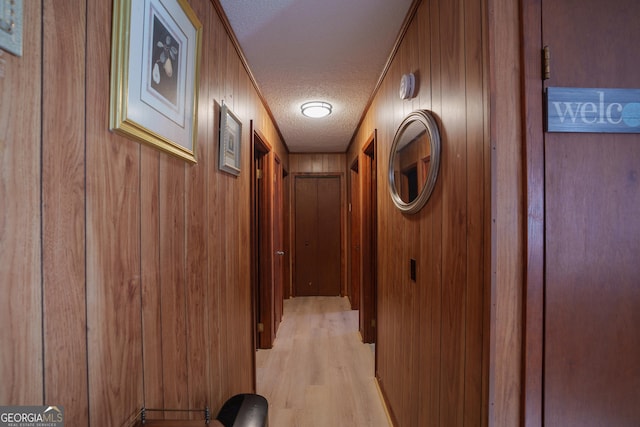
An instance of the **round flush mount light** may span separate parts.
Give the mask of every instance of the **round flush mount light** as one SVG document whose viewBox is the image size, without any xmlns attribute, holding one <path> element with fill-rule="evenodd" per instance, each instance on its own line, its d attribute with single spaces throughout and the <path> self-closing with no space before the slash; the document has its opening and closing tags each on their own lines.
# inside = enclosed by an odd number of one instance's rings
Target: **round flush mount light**
<svg viewBox="0 0 640 427">
<path fill-rule="evenodd" d="M 307 102 L 301 105 L 301 110 L 302 114 L 308 117 L 315 118 L 320 118 L 328 116 L 332 111 L 332 105 L 326 102 L 316 101 L 311 102 Z"/>
</svg>

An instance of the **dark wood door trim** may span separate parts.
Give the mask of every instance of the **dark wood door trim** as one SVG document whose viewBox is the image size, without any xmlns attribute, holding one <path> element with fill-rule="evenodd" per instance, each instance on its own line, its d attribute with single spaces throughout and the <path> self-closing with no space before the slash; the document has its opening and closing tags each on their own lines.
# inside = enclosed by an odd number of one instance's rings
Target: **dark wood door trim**
<svg viewBox="0 0 640 427">
<path fill-rule="evenodd" d="M 254 323 L 254 342 L 257 348 L 272 348 L 275 332 L 273 326 L 273 300 L 274 294 L 272 285 L 273 263 L 273 205 L 273 185 L 271 180 L 264 178 L 272 175 L 272 165 L 271 146 L 257 129 L 252 129 L 251 154 L 251 202 L 252 210 L 251 249 L 252 259 L 251 284 L 254 306 L 253 311 Z M 258 178 L 257 171 L 260 167 L 262 177 Z"/>
<path fill-rule="evenodd" d="M 258 228 L 257 227 L 257 192 L 255 174 L 257 166 L 253 136 L 255 131 L 253 120 L 250 120 L 250 124 L 249 128 L 251 141 L 250 146 L 250 203 L 251 209 L 250 232 L 251 269 L 250 274 L 251 308 L 251 318 L 253 349 L 259 348 L 259 334 L 257 329 L 259 300 L 258 296 L 257 279 L 259 272 L 257 245 Z M 255 391 L 257 386 L 256 381 L 256 360 L 255 351 L 252 352 L 253 374 L 252 378 L 253 384 L 253 390 Z"/>
<path fill-rule="evenodd" d="M 283 166 L 282 182 L 283 200 L 283 241 L 285 255 L 284 256 L 283 297 L 283 299 L 287 299 L 291 297 L 292 293 L 291 286 L 292 286 L 291 273 L 291 238 L 290 223 L 291 219 L 290 198 L 290 185 L 289 174 L 284 165 Z"/>
<path fill-rule="evenodd" d="M 271 250 L 274 263 L 273 274 L 273 310 L 274 314 L 272 319 L 273 323 L 273 334 L 275 335 L 282 318 L 283 310 L 283 291 L 285 258 L 286 254 L 284 245 L 283 186 L 283 166 L 281 161 L 277 154 L 273 152 L 273 245 Z"/>
<path fill-rule="evenodd" d="M 356 157 L 351 165 L 349 172 L 349 182 L 348 186 L 349 192 L 349 200 L 348 219 L 349 231 L 348 236 L 349 240 L 348 251 L 348 255 L 349 259 L 348 266 L 349 275 L 348 279 L 347 294 L 350 299 L 352 310 L 360 310 L 361 266 L 360 229 L 361 225 L 360 218 L 360 186 L 358 168 L 358 158 Z"/>
<path fill-rule="evenodd" d="M 526 209 L 526 250 L 525 269 L 523 351 L 523 425 L 528 426 L 542 426 L 543 337 L 544 297 L 544 163 L 543 104 L 542 55 L 542 8 L 540 0 L 524 0 L 521 12 L 523 29 L 524 99 L 523 123 L 527 125 L 524 129 L 525 149 Z"/>
<path fill-rule="evenodd" d="M 361 255 L 362 259 L 361 280 L 362 285 L 360 295 L 360 329 L 364 343 L 376 343 L 376 329 L 374 325 L 377 317 L 377 208 L 377 174 L 376 170 L 377 154 L 377 131 L 374 131 L 365 145 L 362 152 L 362 160 L 359 171 L 362 188 L 360 196 L 362 202 L 360 207 L 361 221 Z"/>
</svg>

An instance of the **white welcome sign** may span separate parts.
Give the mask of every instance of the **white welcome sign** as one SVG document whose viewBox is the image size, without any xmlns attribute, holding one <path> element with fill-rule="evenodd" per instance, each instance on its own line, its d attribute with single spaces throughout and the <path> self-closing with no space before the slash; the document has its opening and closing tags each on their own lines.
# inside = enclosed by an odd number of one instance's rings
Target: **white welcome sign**
<svg viewBox="0 0 640 427">
<path fill-rule="evenodd" d="M 546 91 L 546 131 L 551 132 L 583 132 L 606 133 L 640 133 L 640 89 L 571 88 L 549 87 Z"/>
</svg>

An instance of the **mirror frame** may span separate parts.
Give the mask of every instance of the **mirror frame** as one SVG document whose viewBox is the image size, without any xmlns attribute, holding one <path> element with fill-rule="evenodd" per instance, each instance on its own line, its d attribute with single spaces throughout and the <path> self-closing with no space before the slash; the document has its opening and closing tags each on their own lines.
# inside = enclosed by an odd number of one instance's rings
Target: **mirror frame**
<svg viewBox="0 0 640 427">
<path fill-rule="evenodd" d="M 400 124 L 395 134 L 390 151 L 388 169 L 388 173 L 389 193 L 396 207 L 404 213 L 411 214 L 416 213 L 422 209 L 429 199 L 433 191 L 438 177 L 441 152 L 441 142 L 439 130 L 436 122 L 430 111 L 426 110 L 415 110 L 406 117 Z M 395 175 L 394 162 L 397 152 L 397 148 L 406 129 L 414 122 L 419 122 L 424 126 L 428 134 L 431 152 L 431 156 L 430 165 L 426 181 L 420 192 L 416 198 L 409 202 L 403 201 L 398 192 L 395 182 Z"/>
</svg>

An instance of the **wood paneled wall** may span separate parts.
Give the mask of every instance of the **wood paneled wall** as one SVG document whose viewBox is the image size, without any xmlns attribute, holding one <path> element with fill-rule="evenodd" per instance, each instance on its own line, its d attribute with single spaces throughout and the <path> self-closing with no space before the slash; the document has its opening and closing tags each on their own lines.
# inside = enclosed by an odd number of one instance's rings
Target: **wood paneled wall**
<svg viewBox="0 0 640 427">
<path fill-rule="evenodd" d="M 67 425 L 125 426 L 136 418 L 142 406 L 158 408 L 202 408 L 207 405 L 215 412 L 224 400 L 235 393 L 252 391 L 254 370 L 251 318 L 249 235 L 249 120 L 266 136 L 286 166 L 288 153 L 218 14 L 218 4 L 208 0 L 189 1 L 204 26 L 198 120 L 197 164 L 193 165 L 108 131 L 109 87 L 112 5 L 110 1 L 25 1 L 25 34 L 23 58 L 0 52 L 0 293 L 0 350 L 0 404 L 47 404 L 64 406 Z M 218 107 L 223 100 L 242 121 L 242 173 L 238 178 L 219 172 L 217 164 Z"/>
<path fill-rule="evenodd" d="M 522 380 L 523 328 L 523 294 L 529 285 L 525 280 L 525 268 L 535 270 L 541 261 L 525 253 L 526 240 L 541 238 L 538 221 L 543 214 L 535 209 L 527 212 L 524 207 L 525 192 L 543 192 L 542 181 L 530 181 L 524 184 L 530 177 L 525 178 L 524 159 L 530 159 L 531 152 L 524 153 L 525 139 L 533 133 L 542 131 L 540 118 L 526 116 L 523 106 L 524 99 L 531 94 L 524 94 L 524 81 L 530 89 L 532 80 L 540 81 L 541 62 L 539 52 L 531 53 L 531 46 L 527 46 L 529 58 L 522 58 L 521 30 L 525 33 L 525 40 L 534 40 L 529 32 L 535 29 L 521 23 L 525 16 L 528 23 L 541 21 L 535 21 L 537 2 L 523 2 L 511 0 L 489 0 L 489 42 L 487 47 L 490 64 L 491 111 L 490 118 L 491 150 L 491 241 L 487 242 L 485 253 L 491 255 L 490 280 L 490 311 L 487 315 L 491 327 L 485 333 L 489 335 L 489 388 L 488 417 L 490 425 L 500 426 L 517 425 L 536 426 L 534 418 L 524 421 L 522 402 L 523 384 Z M 530 61 L 532 55 L 536 60 Z M 525 226 L 528 217 L 530 222 Z"/>
<path fill-rule="evenodd" d="M 401 426 L 478 426 L 487 424 L 488 400 L 488 324 L 490 279 L 490 203 L 491 185 L 490 164 L 487 0 L 423 0 L 419 4 L 386 74 L 350 146 L 347 156 L 347 165 L 360 155 L 369 136 L 376 128 L 378 137 L 378 250 L 377 377 L 395 423 Z M 416 109 L 430 109 L 437 119 L 442 139 L 442 159 L 436 187 L 427 205 L 416 215 L 405 215 L 395 208 L 389 195 L 387 177 L 389 153 L 395 130 L 406 115 Z M 416 76 L 416 97 L 402 101 L 397 95 L 401 75 L 411 72 Z M 410 281 L 410 259 L 417 260 L 417 281 Z"/>
<path fill-rule="evenodd" d="M 345 173 L 346 169 L 345 157 L 345 153 L 291 153 L 289 157 L 289 173 Z"/>
<path fill-rule="evenodd" d="M 0 387 L 0 401 L 3 405 L 11 403 L 25 405 L 41 401 L 45 379 L 42 366 L 43 338 L 42 288 L 41 199 L 42 195 L 40 166 L 42 157 L 40 139 L 42 130 L 41 93 L 42 52 L 41 47 L 41 5 L 39 1 L 24 2 L 23 26 L 34 30 L 23 33 L 23 57 L 19 58 L 0 50 L 0 296 L 0 378 L 4 378 Z"/>
</svg>

